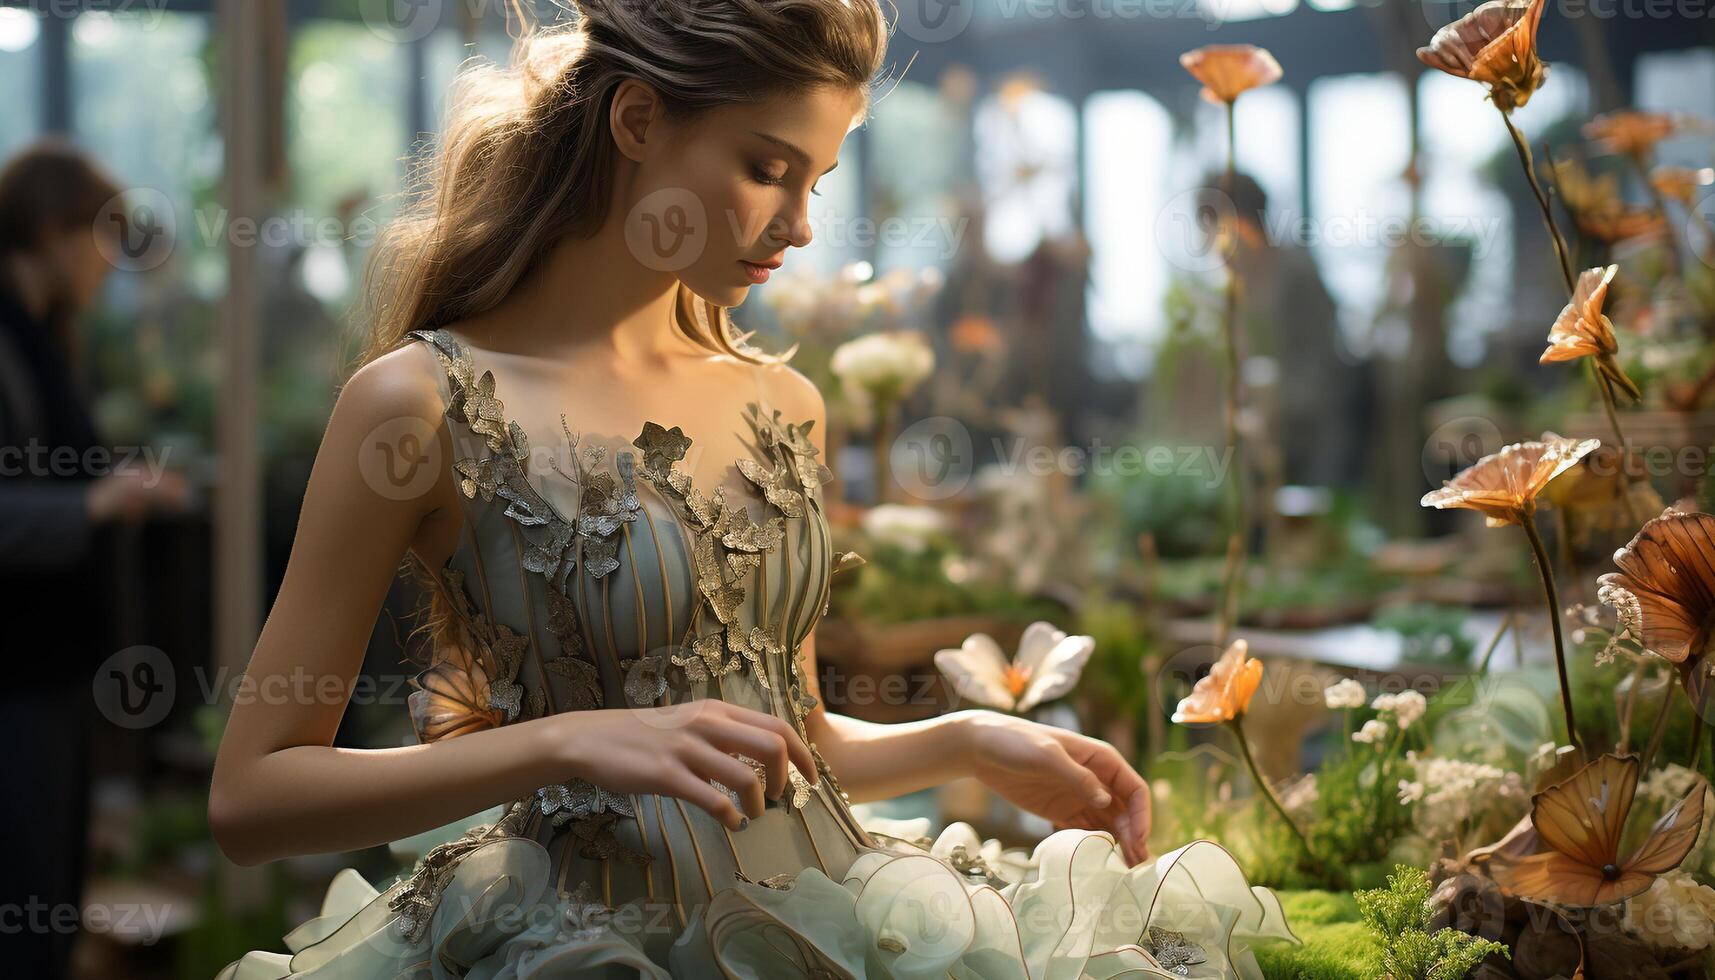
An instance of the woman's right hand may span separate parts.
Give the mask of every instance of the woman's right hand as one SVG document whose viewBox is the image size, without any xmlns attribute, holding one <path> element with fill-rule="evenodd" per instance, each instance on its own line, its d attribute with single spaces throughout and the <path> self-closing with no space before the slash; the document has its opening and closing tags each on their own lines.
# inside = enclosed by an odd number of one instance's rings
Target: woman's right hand
<svg viewBox="0 0 1715 980">
<path fill-rule="evenodd" d="M 751 766 L 731 753 L 741 753 L 765 765 L 767 798 L 778 800 L 788 788 L 787 765 L 794 765 L 812 786 L 819 782 L 814 756 L 791 725 L 773 715 L 714 699 L 701 699 L 663 707 L 574 711 L 555 716 L 554 750 L 573 774 L 613 793 L 669 795 L 698 806 L 734 831 L 765 810 L 764 785 Z M 735 791 L 744 804 L 743 813 L 722 790 L 708 782 L 712 779 Z"/>
</svg>

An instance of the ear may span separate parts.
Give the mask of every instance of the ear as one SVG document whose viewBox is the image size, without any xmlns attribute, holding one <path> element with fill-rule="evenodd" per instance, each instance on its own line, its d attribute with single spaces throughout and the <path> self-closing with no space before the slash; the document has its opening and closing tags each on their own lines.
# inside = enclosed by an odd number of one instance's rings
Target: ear
<svg viewBox="0 0 1715 980">
<path fill-rule="evenodd" d="M 662 101 L 658 93 L 646 83 L 634 78 L 627 78 L 620 82 L 611 102 L 609 120 L 612 133 L 620 153 L 634 161 L 641 161 L 647 152 L 648 141 L 652 130 L 659 131 L 657 124 L 661 118 Z"/>
</svg>

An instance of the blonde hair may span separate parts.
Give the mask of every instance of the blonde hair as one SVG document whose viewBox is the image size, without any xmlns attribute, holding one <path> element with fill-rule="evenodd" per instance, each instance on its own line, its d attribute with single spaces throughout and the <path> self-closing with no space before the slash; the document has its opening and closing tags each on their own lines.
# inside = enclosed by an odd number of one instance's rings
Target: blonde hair
<svg viewBox="0 0 1715 980">
<path fill-rule="evenodd" d="M 607 123 L 612 94 L 629 77 L 652 85 L 673 117 L 819 86 L 855 87 L 868 99 L 885 53 L 887 28 L 877 0 L 572 0 L 573 21 L 551 28 L 535 28 L 511 0 L 523 26 L 510 67 L 479 65 L 464 70 L 455 82 L 448 118 L 436 145 L 417 159 L 400 214 L 383 233 L 369 262 L 363 316 L 370 332 L 365 362 L 397 348 L 411 330 L 441 327 L 495 307 L 563 235 L 592 235 L 609 216 L 609 174 L 616 154 Z M 679 283 L 674 324 L 698 345 L 755 362 L 770 360 L 737 336 L 726 310 L 702 299 Z"/>
</svg>

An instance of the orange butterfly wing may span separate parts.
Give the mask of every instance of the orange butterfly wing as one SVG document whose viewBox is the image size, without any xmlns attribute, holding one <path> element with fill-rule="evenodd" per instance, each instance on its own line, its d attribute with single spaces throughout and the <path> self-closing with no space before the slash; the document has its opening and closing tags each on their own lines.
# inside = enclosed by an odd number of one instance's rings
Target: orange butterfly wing
<svg viewBox="0 0 1715 980">
<path fill-rule="evenodd" d="M 467 647 L 456 642 L 443 646 L 444 657 L 411 680 L 416 688 L 407 700 L 414 729 L 422 743 L 500 726 L 503 718 L 501 712 L 489 704 L 491 688 L 490 676 L 482 661 Z"/>
<path fill-rule="evenodd" d="M 1642 873 L 1652 878 L 1679 867 L 1698 840 L 1704 818 L 1706 783 L 1699 779 L 1685 798 L 1668 811 L 1653 825 L 1647 838 L 1623 863 L 1626 873 Z"/>
<path fill-rule="evenodd" d="M 1601 757 L 1535 796 L 1531 819 L 1545 849 L 1540 853 L 1513 861 L 1496 862 L 1491 871 L 1502 888 L 1518 896 L 1570 906 L 1587 907 L 1609 904 L 1646 890 L 1656 875 L 1631 862 L 1620 868 L 1618 853 L 1626 820 L 1632 805 L 1639 774 L 1637 757 L 1608 755 Z"/>
<path fill-rule="evenodd" d="M 1639 763 L 1635 756 L 1620 757 L 1610 754 L 1600 757 L 1565 780 L 1537 794 L 1533 802 L 1532 819 L 1544 843 L 1550 848 L 1599 870 L 1606 865 L 1618 863 L 1618 854 L 1626 818 L 1629 814 L 1639 775 Z"/>
</svg>

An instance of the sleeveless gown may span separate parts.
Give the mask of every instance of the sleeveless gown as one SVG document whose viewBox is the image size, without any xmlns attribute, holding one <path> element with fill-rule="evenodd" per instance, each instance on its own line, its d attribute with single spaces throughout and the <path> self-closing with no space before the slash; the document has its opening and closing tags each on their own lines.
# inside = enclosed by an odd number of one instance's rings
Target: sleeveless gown
<svg viewBox="0 0 1715 980">
<path fill-rule="evenodd" d="M 831 477 L 803 425 L 768 407 L 760 370 L 743 421 L 749 451 L 706 488 L 682 462 L 694 446 L 681 429 L 648 421 L 634 438 L 577 433 L 565 420 L 509 415 L 496 369 L 448 330 L 415 332 L 437 355 L 465 522 L 456 551 L 430 579 L 437 610 L 430 665 L 416 677 L 409 707 L 418 737 L 425 742 L 563 711 L 663 705 L 711 697 L 770 713 L 792 724 L 811 746 L 820 778 L 815 785 L 790 768 L 788 791 L 739 832 L 673 796 L 617 795 L 577 778 L 392 845 L 412 866 L 378 890 L 350 867 L 333 877 L 319 914 L 284 937 L 289 954 L 255 950 L 225 967 L 216 980 L 412 977 L 494 980 L 601 977 L 881 978 L 946 977 L 992 980 L 1133 977 L 1261 977 L 1250 943 L 1294 939 L 1274 894 L 1250 884 L 1226 850 L 1202 840 L 1130 869 L 1109 833 L 1063 829 L 1006 863 L 965 824 L 952 824 L 938 838 L 893 836 L 861 825 L 803 723 L 812 706 L 798 650 L 826 609 L 832 575 L 863 560 L 833 549 L 822 498 Z"/>
</svg>

